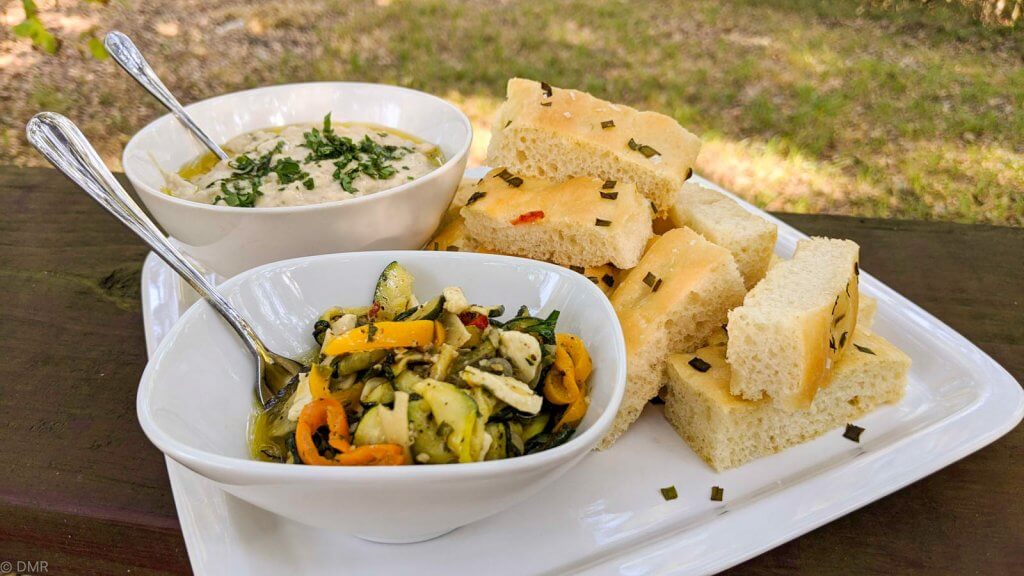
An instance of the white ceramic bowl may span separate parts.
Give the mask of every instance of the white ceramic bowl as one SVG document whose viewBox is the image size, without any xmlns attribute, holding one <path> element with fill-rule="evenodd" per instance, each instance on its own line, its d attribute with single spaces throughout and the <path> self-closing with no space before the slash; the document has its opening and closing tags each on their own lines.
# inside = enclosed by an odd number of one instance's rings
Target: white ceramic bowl
<svg viewBox="0 0 1024 576">
<path fill-rule="evenodd" d="M 169 457 L 223 486 L 226 491 L 257 506 L 305 524 L 351 533 L 380 542 L 410 542 L 430 538 L 503 510 L 541 490 L 584 457 L 609 428 L 624 393 L 626 368 L 625 349 L 619 321 L 606 297 L 581 274 L 546 263 L 511 257 L 466 253 L 408 251 L 356 253 L 315 256 L 270 264 L 238 275 L 220 286 L 223 293 L 247 317 L 273 350 L 297 357 L 313 348 L 311 326 L 322 310 L 334 305 L 362 305 L 370 300 L 376 278 L 387 263 L 396 259 L 415 275 L 415 292 L 423 301 L 450 285 L 462 286 L 471 302 L 505 305 L 509 315 L 525 303 L 536 315 L 561 310 L 557 331 L 577 333 L 585 342 L 594 361 L 590 409 L 571 441 L 544 452 L 506 460 L 464 464 L 387 467 L 316 467 L 251 461 L 245 432 L 254 408 L 255 363 L 232 331 L 205 301 L 191 306 L 156 350 L 142 377 L 136 404 L 141 425 L 150 440 Z"/>
<path fill-rule="evenodd" d="M 151 214 L 190 256 L 224 277 L 273 261 L 308 255 L 366 250 L 417 249 L 429 239 L 447 208 L 462 177 L 473 133 L 468 118 L 453 105 L 426 93 L 388 85 L 332 82 L 273 86 L 224 95 L 189 105 L 186 109 L 215 141 L 224 142 L 235 136 L 261 128 L 319 121 L 330 111 L 334 120 L 368 122 L 395 128 L 439 145 L 447 162 L 429 174 L 401 186 L 367 196 L 316 205 L 270 208 L 239 208 L 203 204 L 175 198 L 161 192 L 165 179 L 159 169 L 174 172 L 206 150 L 171 115 L 165 115 L 146 126 L 127 143 L 122 160 L 126 175 Z"/>
</svg>

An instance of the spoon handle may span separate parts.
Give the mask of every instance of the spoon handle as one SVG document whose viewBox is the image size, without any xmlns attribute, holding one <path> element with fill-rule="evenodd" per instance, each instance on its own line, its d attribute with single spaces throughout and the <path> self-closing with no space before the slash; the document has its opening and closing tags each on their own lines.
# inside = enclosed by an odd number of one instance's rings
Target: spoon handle
<svg viewBox="0 0 1024 576">
<path fill-rule="evenodd" d="M 128 36 L 118 31 L 111 31 L 104 37 L 104 45 L 107 51 L 122 68 L 165 107 L 210 150 L 222 160 L 229 160 L 228 156 L 192 119 L 184 110 L 178 101 L 162 82 L 141 53 Z"/>
<path fill-rule="evenodd" d="M 77 126 L 64 116 L 51 112 L 42 112 L 32 117 L 26 128 L 28 141 L 51 163 L 143 240 L 173 269 L 213 306 L 235 330 L 253 353 L 266 358 L 266 348 L 251 327 L 217 290 L 181 253 L 155 225 L 117 181 Z"/>
</svg>

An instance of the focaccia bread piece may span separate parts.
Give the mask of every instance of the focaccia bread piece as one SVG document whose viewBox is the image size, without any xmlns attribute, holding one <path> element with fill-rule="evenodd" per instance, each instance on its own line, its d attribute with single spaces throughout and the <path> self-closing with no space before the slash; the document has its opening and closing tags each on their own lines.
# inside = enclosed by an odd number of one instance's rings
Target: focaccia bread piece
<svg viewBox="0 0 1024 576">
<path fill-rule="evenodd" d="M 823 238 L 800 240 L 792 259 L 778 263 L 747 295 L 742 305 L 729 313 L 728 329 L 730 341 L 728 360 L 732 370 L 731 392 L 756 401 L 766 394 L 772 398 L 776 406 L 789 411 L 808 408 L 820 386 L 826 385 L 832 367 L 842 356 L 856 327 L 858 311 L 859 246 L 852 241 Z"/>
<path fill-rule="evenodd" d="M 878 304 L 877 299 L 860 292 L 858 298 L 857 328 L 871 329 L 873 326 Z M 769 270 L 779 263 L 786 260 L 773 253 L 768 266 Z"/>
<path fill-rule="evenodd" d="M 630 268 L 636 265 L 652 232 L 652 214 L 649 202 L 640 196 L 632 184 L 586 177 L 577 177 L 558 183 L 539 178 L 518 176 L 504 168 L 495 168 L 483 179 L 461 209 L 468 233 L 476 244 L 493 251 L 548 261 L 567 266 L 598 266 L 610 263 L 619 268 Z"/>
<path fill-rule="evenodd" d="M 563 182 L 579 175 L 634 183 L 641 194 L 653 202 L 662 213 L 668 208 L 674 195 L 690 175 L 701 146 L 700 140 L 670 117 L 608 102 L 576 90 L 553 88 L 546 84 L 514 77 L 507 84 L 507 98 L 500 108 L 493 125 L 487 160 L 490 166 L 505 166 L 519 175 L 541 177 Z"/>
<path fill-rule="evenodd" d="M 794 412 L 779 409 L 769 399 L 745 400 L 730 394 L 731 371 L 726 359 L 726 343 L 722 341 L 691 354 L 674 354 L 668 360 L 669 382 L 666 387 L 664 415 L 677 432 L 710 466 L 719 471 L 738 466 L 757 458 L 778 452 L 843 426 L 884 404 L 897 402 L 904 396 L 911 359 L 885 339 L 864 330 L 857 330 L 852 338 L 853 346 L 834 367 L 830 384 L 820 391 L 807 409 Z"/>
<path fill-rule="evenodd" d="M 731 251 L 744 280 L 748 290 L 763 278 L 771 260 L 777 236 L 777 225 L 746 210 L 729 197 L 716 191 L 693 184 L 684 184 L 669 208 L 670 219 L 678 227 L 686 226 L 701 234 L 710 241 Z"/>
<path fill-rule="evenodd" d="M 665 360 L 671 351 L 694 350 L 703 345 L 715 329 L 721 329 L 731 308 L 740 304 L 745 292 L 742 279 L 731 254 L 727 250 L 708 241 L 690 229 L 680 228 L 665 233 L 650 247 L 637 267 L 629 272 L 612 295 L 611 300 L 621 323 L 627 350 L 627 389 L 618 413 L 609 432 L 597 447 L 601 449 L 609 447 L 640 415 L 647 402 L 656 396 L 665 379 Z"/>
</svg>

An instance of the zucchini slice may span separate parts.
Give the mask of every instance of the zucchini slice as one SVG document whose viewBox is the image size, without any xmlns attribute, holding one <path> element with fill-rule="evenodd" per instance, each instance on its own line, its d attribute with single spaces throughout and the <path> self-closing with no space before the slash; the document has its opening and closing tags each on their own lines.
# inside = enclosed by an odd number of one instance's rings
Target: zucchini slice
<svg viewBox="0 0 1024 576">
<path fill-rule="evenodd" d="M 375 287 L 373 300 L 378 308 L 376 320 L 392 320 L 399 314 L 406 311 L 412 302 L 414 277 L 396 261 L 387 265 L 381 274 Z"/>
<path fill-rule="evenodd" d="M 441 427 L 434 418 L 429 404 L 423 398 L 410 401 L 408 412 L 409 425 L 412 432 L 412 442 L 411 449 L 416 462 L 426 464 L 444 464 L 456 462 L 459 458 L 447 447 L 446 440 L 450 427 Z"/>
<path fill-rule="evenodd" d="M 436 320 L 440 315 L 443 310 L 445 300 L 443 296 L 438 296 L 417 307 L 404 311 L 393 318 L 397 321 Z"/>
</svg>

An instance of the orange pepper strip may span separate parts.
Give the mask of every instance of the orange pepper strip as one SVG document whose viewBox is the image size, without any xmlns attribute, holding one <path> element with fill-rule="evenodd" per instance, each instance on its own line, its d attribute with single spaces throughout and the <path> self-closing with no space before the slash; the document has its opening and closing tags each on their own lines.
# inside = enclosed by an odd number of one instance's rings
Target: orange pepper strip
<svg viewBox="0 0 1024 576">
<path fill-rule="evenodd" d="M 428 320 L 392 322 L 386 321 L 373 323 L 374 331 L 371 339 L 370 334 L 370 325 L 361 326 L 348 331 L 330 340 L 321 352 L 329 357 L 353 352 L 404 347 L 416 348 L 425 346 L 433 342 L 435 330 L 435 322 Z"/>
<path fill-rule="evenodd" d="M 308 378 L 308 382 L 311 394 L 314 399 L 326 398 L 330 397 L 329 383 L 330 373 L 330 368 L 325 367 L 315 362 L 311 367 Z"/>
<path fill-rule="evenodd" d="M 320 454 L 313 440 L 313 434 L 321 427 L 328 424 L 328 407 L 334 407 L 341 408 L 342 419 L 344 416 L 344 411 L 339 402 L 332 399 L 319 399 L 311 402 L 304 407 L 299 416 L 295 433 L 296 448 L 303 463 L 309 465 L 330 465 L 334 463 Z"/>
<path fill-rule="evenodd" d="M 406 463 L 404 448 L 396 444 L 384 444 L 353 447 L 348 439 L 349 431 L 344 409 L 340 402 L 332 398 L 321 398 L 311 402 L 304 407 L 300 415 L 295 432 L 296 446 L 301 460 L 307 465 L 401 465 Z M 340 452 L 333 460 L 326 458 L 320 454 L 313 440 L 313 434 L 326 424 L 329 429 L 328 443 Z"/>
<path fill-rule="evenodd" d="M 556 430 L 564 426 L 577 424 L 585 415 L 589 407 L 590 400 L 586 393 L 586 382 L 580 382 L 580 395 L 570 404 L 561 417 L 555 427 Z"/>
<path fill-rule="evenodd" d="M 380 444 L 376 445 L 366 445 L 355 447 L 350 451 L 336 456 L 334 460 L 343 465 L 400 465 L 405 464 L 405 456 L 404 449 L 396 444 Z"/>
<path fill-rule="evenodd" d="M 544 396 L 550 402 L 557 405 L 569 405 L 578 398 L 580 393 L 579 388 L 576 382 L 574 367 L 572 360 L 563 346 L 557 346 L 555 360 L 545 379 Z"/>
<path fill-rule="evenodd" d="M 574 366 L 576 382 L 580 383 L 585 382 L 592 371 L 593 365 L 589 354 L 581 339 L 576 335 L 568 333 L 558 333 L 556 336 L 556 342 L 558 347 L 565 348 L 572 360 Z"/>
</svg>

